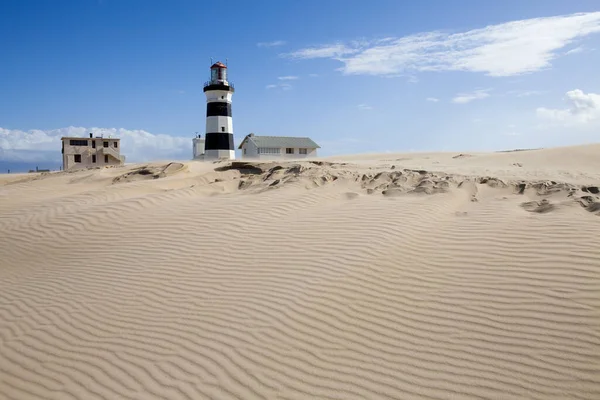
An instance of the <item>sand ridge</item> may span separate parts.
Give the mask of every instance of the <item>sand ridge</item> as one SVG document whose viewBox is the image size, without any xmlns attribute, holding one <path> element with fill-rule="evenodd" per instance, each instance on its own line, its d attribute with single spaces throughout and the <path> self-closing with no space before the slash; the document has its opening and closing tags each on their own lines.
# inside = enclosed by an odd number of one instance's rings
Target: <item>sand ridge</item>
<svg viewBox="0 0 600 400">
<path fill-rule="evenodd" d="M 420 399 L 595 399 L 600 397 L 600 272 L 599 165 L 596 146 L 453 157 L 462 153 L 377 155 L 284 162 L 150 163 L 107 169 L 2 177 L 0 184 L 0 398 L 13 399 Z"/>
</svg>

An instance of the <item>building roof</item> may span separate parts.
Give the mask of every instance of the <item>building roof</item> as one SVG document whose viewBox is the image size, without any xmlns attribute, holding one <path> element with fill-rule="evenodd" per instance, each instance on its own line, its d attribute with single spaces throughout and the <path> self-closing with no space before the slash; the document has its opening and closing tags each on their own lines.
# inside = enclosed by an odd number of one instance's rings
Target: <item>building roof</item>
<svg viewBox="0 0 600 400">
<path fill-rule="evenodd" d="M 212 69 L 213 68 L 227 68 L 227 66 L 220 62 L 218 62 L 214 63 L 210 68 Z"/>
<path fill-rule="evenodd" d="M 281 148 L 285 147 L 298 148 L 320 148 L 320 146 L 311 139 L 307 137 L 297 137 L 275 136 L 256 136 L 252 134 L 246 136 L 237 149 L 242 149 L 242 147 L 247 140 L 251 140 L 257 147 L 263 147 Z"/>
<path fill-rule="evenodd" d="M 120 140 L 120 138 L 108 137 L 96 137 L 90 138 L 89 136 L 77 137 L 72 137 L 69 136 L 65 137 L 61 137 L 61 140 L 84 140 L 95 139 L 114 140 Z"/>
</svg>

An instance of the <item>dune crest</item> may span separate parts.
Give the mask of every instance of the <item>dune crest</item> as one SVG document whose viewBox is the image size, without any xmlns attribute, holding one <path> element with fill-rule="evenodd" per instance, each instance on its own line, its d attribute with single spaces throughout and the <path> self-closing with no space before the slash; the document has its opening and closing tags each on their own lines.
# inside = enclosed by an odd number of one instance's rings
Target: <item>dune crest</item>
<svg viewBox="0 0 600 400">
<path fill-rule="evenodd" d="M 0 398 L 10 399 L 427 399 L 436 398 L 477 399 L 597 399 L 600 395 L 600 234 L 600 145 L 568 148 L 496 153 L 385 154 L 283 162 L 160 162 L 84 171 L 1 176 L 0 187 Z"/>
</svg>

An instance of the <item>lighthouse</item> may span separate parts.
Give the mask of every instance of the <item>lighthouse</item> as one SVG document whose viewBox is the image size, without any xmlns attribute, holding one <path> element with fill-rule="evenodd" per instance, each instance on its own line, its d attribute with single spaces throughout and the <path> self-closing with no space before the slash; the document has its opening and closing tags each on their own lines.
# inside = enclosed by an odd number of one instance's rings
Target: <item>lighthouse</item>
<svg viewBox="0 0 600 400">
<path fill-rule="evenodd" d="M 204 84 L 204 92 L 207 100 L 206 127 L 204 155 L 204 160 L 235 159 L 235 153 L 233 133 L 231 103 L 234 90 L 234 86 L 227 81 L 227 66 L 219 62 L 217 62 L 210 67 L 211 73 L 211 79 Z"/>
</svg>

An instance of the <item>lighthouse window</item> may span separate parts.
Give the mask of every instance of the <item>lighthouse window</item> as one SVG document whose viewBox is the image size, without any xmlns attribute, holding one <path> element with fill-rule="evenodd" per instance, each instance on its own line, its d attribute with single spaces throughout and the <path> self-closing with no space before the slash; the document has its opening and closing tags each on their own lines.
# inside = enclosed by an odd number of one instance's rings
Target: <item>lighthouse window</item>
<svg viewBox="0 0 600 400">
<path fill-rule="evenodd" d="M 221 127 L 221 132 L 225 132 L 225 127 Z"/>
</svg>

